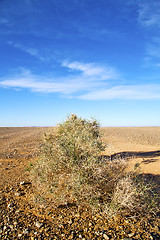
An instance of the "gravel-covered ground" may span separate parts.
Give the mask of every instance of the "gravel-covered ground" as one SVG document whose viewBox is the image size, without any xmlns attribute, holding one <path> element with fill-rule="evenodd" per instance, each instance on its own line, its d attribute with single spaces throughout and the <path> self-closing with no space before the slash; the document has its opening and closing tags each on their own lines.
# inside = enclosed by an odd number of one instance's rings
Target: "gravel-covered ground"
<svg viewBox="0 0 160 240">
<path fill-rule="evenodd" d="M 29 171 L 36 160 L 40 152 L 40 146 L 42 142 L 42 134 L 50 129 L 47 128 L 0 128 L 0 218 L 0 239 L 116 239 L 134 239 L 160 239 L 160 234 L 159 215 L 136 217 L 138 216 L 116 216 L 118 217 L 94 214 L 84 207 L 73 206 L 71 205 L 55 207 L 51 205 L 35 205 L 32 199 L 34 190 L 29 178 Z M 151 179 L 158 184 L 160 183 L 160 171 L 159 167 L 160 159 L 160 128 L 104 128 L 104 139 L 108 144 L 106 152 L 110 155 L 118 154 L 122 156 L 126 156 L 131 164 L 131 168 L 136 161 L 141 164 L 142 171 L 147 179 Z M 159 192 L 159 184 L 156 191 Z"/>
</svg>

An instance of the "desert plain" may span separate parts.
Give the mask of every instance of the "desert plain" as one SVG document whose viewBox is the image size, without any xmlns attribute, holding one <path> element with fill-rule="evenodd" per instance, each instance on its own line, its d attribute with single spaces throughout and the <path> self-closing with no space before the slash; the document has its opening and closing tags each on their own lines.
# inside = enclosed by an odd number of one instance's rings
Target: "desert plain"
<svg viewBox="0 0 160 240">
<path fill-rule="evenodd" d="M 40 155 L 40 148 L 43 141 L 43 134 L 53 128 L 41 127 L 24 127 L 20 128 L 2 127 L 0 129 L 0 219 L 0 239 L 159 239 L 159 215 L 155 220 L 130 218 L 125 220 L 120 218 L 114 221 L 108 222 L 102 218 L 93 216 L 82 210 L 60 208 L 56 210 L 52 210 L 52 206 L 45 207 L 41 206 L 35 207 L 30 200 L 33 192 L 32 185 L 29 178 L 30 170 Z M 101 128 L 103 141 L 106 143 L 106 151 L 103 153 L 111 158 L 118 156 L 127 160 L 128 164 L 128 172 L 138 166 L 140 174 L 144 175 L 148 181 L 152 181 L 157 184 L 157 192 L 159 192 L 160 186 L 160 127 L 107 127 Z"/>
</svg>

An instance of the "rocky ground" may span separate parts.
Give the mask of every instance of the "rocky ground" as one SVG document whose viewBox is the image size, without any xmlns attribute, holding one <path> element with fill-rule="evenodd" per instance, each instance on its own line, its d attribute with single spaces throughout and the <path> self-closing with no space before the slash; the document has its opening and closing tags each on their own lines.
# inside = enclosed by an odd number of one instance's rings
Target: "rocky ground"
<svg viewBox="0 0 160 240">
<path fill-rule="evenodd" d="M 114 216 L 109 217 L 105 215 L 96 214 L 91 213 L 87 208 L 69 205 L 56 207 L 49 205 L 36 205 L 32 200 L 32 196 L 34 191 L 29 176 L 30 170 L 38 157 L 40 153 L 40 146 L 43 140 L 43 133 L 50 130 L 47 128 L 0 128 L 0 219 L 0 239 L 106 239 L 115 240 L 119 239 L 123 240 L 146 239 L 160 239 L 159 217 L 158 213 L 151 216 Z M 159 192 L 160 176 L 160 128 L 103 128 L 104 138 L 107 144 L 106 154 L 112 158 L 116 155 L 127 158 L 129 162 L 129 169 L 133 168 L 137 162 L 141 167 L 142 173 L 146 179 L 154 181 L 157 185 L 157 192 Z"/>
</svg>

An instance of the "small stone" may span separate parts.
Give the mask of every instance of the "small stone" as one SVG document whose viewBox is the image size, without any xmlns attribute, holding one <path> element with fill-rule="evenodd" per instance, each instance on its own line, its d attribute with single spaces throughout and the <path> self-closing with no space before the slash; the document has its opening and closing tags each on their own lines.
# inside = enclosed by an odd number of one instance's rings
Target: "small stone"
<svg viewBox="0 0 160 240">
<path fill-rule="evenodd" d="M 22 237 L 22 234 L 18 234 L 18 237 Z"/>
<path fill-rule="evenodd" d="M 12 208 L 13 206 L 13 204 L 11 202 L 9 205 L 8 203 L 8 208 Z"/>
<path fill-rule="evenodd" d="M 20 185 L 31 185 L 31 182 L 22 181 L 21 183 L 20 181 Z"/>
<path fill-rule="evenodd" d="M 13 225 L 9 225 L 8 227 L 13 231 L 14 227 Z"/>
<path fill-rule="evenodd" d="M 7 226 L 4 226 L 3 229 L 4 232 L 7 228 Z"/>
<path fill-rule="evenodd" d="M 20 192 L 16 192 L 15 195 L 16 196 L 18 197 L 22 195 L 21 194 Z"/>
<path fill-rule="evenodd" d="M 29 233 L 28 229 L 27 229 L 23 230 L 24 235 L 25 234 L 28 234 Z"/>
<path fill-rule="evenodd" d="M 132 238 L 134 235 L 134 233 L 131 233 L 127 235 L 129 236 L 127 237 Z"/>
<path fill-rule="evenodd" d="M 133 240 L 130 238 L 122 238 L 124 239 L 120 239 L 123 240 Z"/>
<path fill-rule="evenodd" d="M 105 240 L 109 240 L 109 237 L 105 234 L 103 234 L 103 237 Z"/>
<path fill-rule="evenodd" d="M 71 218 L 68 222 L 70 225 L 73 223 Z"/>
<path fill-rule="evenodd" d="M 24 185 L 25 183 L 25 181 L 23 181 L 19 183 L 21 184 L 19 185 Z"/>
<path fill-rule="evenodd" d="M 35 225 L 37 228 L 41 228 L 43 225 L 43 223 L 41 223 L 37 221 L 36 220 Z"/>
</svg>

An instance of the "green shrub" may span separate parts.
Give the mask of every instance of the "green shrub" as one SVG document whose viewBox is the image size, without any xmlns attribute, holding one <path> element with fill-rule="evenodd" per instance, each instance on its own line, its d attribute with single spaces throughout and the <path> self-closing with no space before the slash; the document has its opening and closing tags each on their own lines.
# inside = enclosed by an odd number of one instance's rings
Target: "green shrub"
<svg viewBox="0 0 160 240">
<path fill-rule="evenodd" d="M 101 139 L 100 128 L 98 122 L 93 119 L 89 120 L 83 119 L 73 114 L 50 133 L 45 135 L 44 143 L 42 149 L 42 154 L 36 165 L 34 165 L 32 173 L 32 179 L 34 184 L 38 190 L 38 199 L 49 200 L 56 206 L 63 204 L 72 203 L 79 205 L 86 205 L 90 207 L 104 212 L 114 214 L 121 211 L 125 211 L 132 212 L 139 208 L 139 205 L 142 193 L 138 188 L 139 188 L 132 175 L 125 172 L 126 162 L 123 158 L 117 159 L 113 159 L 100 157 L 105 149 L 105 146 Z M 138 198 L 139 204 L 137 201 Z"/>
<path fill-rule="evenodd" d="M 57 131 L 55 135 L 51 134 L 45 136 L 45 140 L 44 151 L 45 158 L 52 159 L 54 164 L 56 168 L 62 168 L 66 167 L 67 169 L 76 166 L 84 165 L 88 165 L 97 159 L 96 158 L 104 148 L 104 146 L 101 141 L 100 138 L 99 125 L 96 120 L 87 121 L 77 117 L 77 116 L 72 114 L 64 123 L 58 125 Z"/>
<path fill-rule="evenodd" d="M 72 114 L 64 123 L 58 125 L 58 127 L 54 133 L 46 134 L 44 143 L 42 151 L 42 156 L 39 160 L 34 170 L 34 181 L 39 188 L 44 190 L 44 192 L 40 194 L 46 195 L 52 199 L 56 204 L 62 204 L 69 201 L 82 202 L 89 200 L 91 203 L 95 197 L 95 180 L 97 177 L 97 171 L 99 171 L 99 168 L 97 164 L 98 157 L 105 148 L 105 147 L 101 140 L 100 136 L 99 125 L 97 121 L 93 119 L 89 121 L 78 117 Z"/>
</svg>

